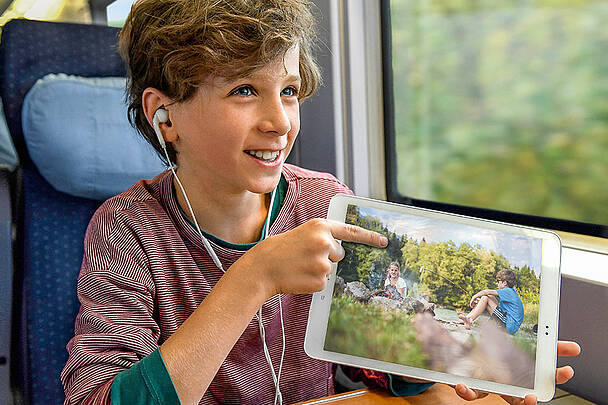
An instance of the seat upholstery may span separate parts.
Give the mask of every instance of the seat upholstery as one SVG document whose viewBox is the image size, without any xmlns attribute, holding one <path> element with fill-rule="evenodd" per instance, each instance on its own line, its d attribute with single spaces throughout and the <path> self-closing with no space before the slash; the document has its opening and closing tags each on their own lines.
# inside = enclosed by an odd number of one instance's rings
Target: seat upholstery
<svg viewBox="0 0 608 405">
<path fill-rule="evenodd" d="M 17 340 L 12 358 L 18 361 L 13 370 L 17 372 L 18 388 L 22 391 L 25 402 L 35 404 L 62 404 L 65 398 L 59 375 L 67 359 L 66 345 L 74 332 L 74 320 L 79 307 L 76 295 L 76 282 L 82 259 L 84 233 L 90 218 L 101 202 L 58 192 L 43 179 L 28 156 L 22 132 L 21 111 L 25 94 L 37 80 L 49 73 L 64 73 L 88 77 L 125 76 L 125 67 L 118 53 L 117 40 L 119 29 L 111 27 L 23 20 L 12 20 L 3 27 L 0 48 L 0 96 L 4 103 L 6 117 L 10 132 L 21 161 L 22 187 L 16 219 L 18 226 L 15 281 L 18 304 Z"/>
</svg>

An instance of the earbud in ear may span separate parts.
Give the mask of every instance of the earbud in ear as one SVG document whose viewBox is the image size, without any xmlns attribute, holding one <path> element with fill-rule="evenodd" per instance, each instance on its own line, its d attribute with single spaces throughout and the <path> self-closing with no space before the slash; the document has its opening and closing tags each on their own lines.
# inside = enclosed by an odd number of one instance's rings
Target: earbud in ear
<svg viewBox="0 0 608 405">
<path fill-rule="evenodd" d="M 158 116 L 158 121 L 164 123 L 168 121 L 169 117 L 168 111 L 165 109 L 161 107 L 155 113 L 156 116 Z"/>
<path fill-rule="evenodd" d="M 154 115 L 153 120 L 153 128 L 157 136 L 157 138 L 162 148 L 165 149 L 166 147 L 164 138 L 160 129 L 159 123 L 166 123 L 169 119 L 169 114 L 167 110 L 161 107 L 161 108 L 157 109 Z"/>
</svg>

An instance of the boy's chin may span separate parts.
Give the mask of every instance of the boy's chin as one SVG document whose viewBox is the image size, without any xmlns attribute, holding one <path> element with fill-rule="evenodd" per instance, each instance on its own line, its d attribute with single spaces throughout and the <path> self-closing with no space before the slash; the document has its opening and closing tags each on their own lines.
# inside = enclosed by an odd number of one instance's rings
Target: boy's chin
<svg viewBox="0 0 608 405">
<path fill-rule="evenodd" d="M 250 191 L 257 194 L 267 194 L 273 192 L 277 187 L 280 180 L 280 175 L 275 179 L 269 180 L 262 183 L 260 183 L 249 189 L 249 191 Z"/>
</svg>

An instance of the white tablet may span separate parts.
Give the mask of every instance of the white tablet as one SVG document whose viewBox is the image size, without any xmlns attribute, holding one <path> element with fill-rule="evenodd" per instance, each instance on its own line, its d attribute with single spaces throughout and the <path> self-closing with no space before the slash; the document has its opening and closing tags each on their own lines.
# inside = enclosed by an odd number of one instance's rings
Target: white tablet
<svg viewBox="0 0 608 405">
<path fill-rule="evenodd" d="M 331 201 L 327 219 L 353 224 L 382 233 L 389 238 L 389 246 L 383 249 L 344 242 L 345 258 L 336 264 L 325 289 L 313 295 L 305 341 L 305 351 L 311 357 L 337 363 L 450 384 L 464 383 L 471 388 L 520 397 L 533 393 L 543 402 L 554 396 L 556 372 L 561 244 L 559 237 L 552 232 L 346 195 L 337 195 Z"/>
</svg>

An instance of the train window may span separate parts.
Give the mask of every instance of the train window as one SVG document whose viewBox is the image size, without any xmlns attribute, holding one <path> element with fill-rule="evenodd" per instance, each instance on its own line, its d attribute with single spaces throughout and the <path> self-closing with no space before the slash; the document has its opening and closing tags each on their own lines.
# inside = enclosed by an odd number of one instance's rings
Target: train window
<svg viewBox="0 0 608 405">
<path fill-rule="evenodd" d="M 122 27 L 129 13 L 134 0 L 116 0 L 111 4 L 107 6 L 107 17 L 108 25 L 116 27 Z"/>
<path fill-rule="evenodd" d="M 467 214 L 588 235 L 608 237 L 608 189 L 603 185 L 608 172 L 608 62 L 605 53 L 607 40 L 608 2 L 595 0 L 479 1 L 383 0 L 383 41 L 387 181 L 388 199 Z"/>
</svg>

